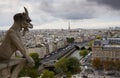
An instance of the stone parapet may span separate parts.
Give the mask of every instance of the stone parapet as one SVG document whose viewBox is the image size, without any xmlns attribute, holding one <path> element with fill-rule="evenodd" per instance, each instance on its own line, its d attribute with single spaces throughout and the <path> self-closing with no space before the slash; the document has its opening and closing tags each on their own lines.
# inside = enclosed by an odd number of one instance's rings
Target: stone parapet
<svg viewBox="0 0 120 78">
<path fill-rule="evenodd" d="M 18 78 L 19 73 L 21 69 L 22 69 L 25 64 L 26 60 L 23 58 L 15 58 L 8 60 L 4 60 L 0 61 L 0 78 Z"/>
</svg>

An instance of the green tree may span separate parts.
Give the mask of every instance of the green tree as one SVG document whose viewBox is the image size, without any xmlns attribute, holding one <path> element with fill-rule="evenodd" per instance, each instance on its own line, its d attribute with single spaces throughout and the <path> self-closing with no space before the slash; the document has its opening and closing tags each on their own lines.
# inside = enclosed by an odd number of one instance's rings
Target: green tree
<svg viewBox="0 0 120 78">
<path fill-rule="evenodd" d="M 101 62 L 100 58 L 93 58 L 92 63 L 93 67 L 97 69 L 99 69 L 101 64 Z"/>
<path fill-rule="evenodd" d="M 65 38 L 67 39 L 67 43 L 73 43 L 75 40 L 73 37 L 71 38 Z"/>
<path fill-rule="evenodd" d="M 44 70 L 42 74 L 41 78 L 55 78 L 54 72 L 53 71 L 45 70 Z"/>
<path fill-rule="evenodd" d="M 67 58 L 64 58 L 60 59 L 57 63 L 56 61 L 55 67 L 55 71 L 58 73 L 63 73 L 67 72 L 68 68 L 67 67 L 67 63 L 68 59 Z"/>
<path fill-rule="evenodd" d="M 118 60 L 114 62 L 115 66 L 114 65 L 115 69 L 115 70 L 120 71 L 120 61 Z"/>
<path fill-rule="evenodd" d="M 107 61 L 103 61 L 103 66 L 105 70 L 111 70 L 115 69 L 114 65 L 115 67 L 115 62 L 111 60 L 105 60 Z"/>
<path fill-rule="evenodd" d="M 94 41 L 95 40 L 93 40 L 89 42 L 89 47 L 92 48 Z"/>
<path fill-rule="evenodd" d="M 81 56 L 85 57 L 88 53 L 88 50 L 84 49 L 85 50 L 80 50 L 80 54 L 79 52 L 80 56 Z"/>
<path fill-rule="evenodd" d="M 63 58 L 58 61 L 55 65 L 55 71 L 58 73 L 62 74 L 66 74 L 67 77 L 70 78 L 71 75 L 74 74 L 79 73 L 81 71 L 80 64 L 78 59 L 74 57 L 69 57 L 71 58 Z"/>
<path fill-rule="evenodd" d="M 28 76 L 32 77 L 30 78 L 35 78 L 39 77 L 39 73 L 37 69 L 33 68 L 32 68 L 25 66 L 23 69 L 23 71 L 22 69 L 19 75 L 19 77 Z"/>
<path fill-rule="evenodd" d="M 35 62 L 35 67 L 29 68 L 31 67 L 25 66 L 23 69 L 23 71 L 22 69 L 19 76 L 22 76 L 20 77 L 25 76 L 29 76 L 33 78 L 37 78 L 39 75 L 38 68 L 41 63 L 39 57 L 40 56 L 36 53 L 30 53 L 30 55 L 33 59 Z"/>
<path fill-rule="evenodd" d="M 66 76 L 67 78 L 71 78 L 72 74 L 69 70 L 66 74 Z"/>
<path fill-rule="evenodd" d="M 97 39 L 102 39 L 102 36 L 101 35 L 97 35 L 96 38 Z"/>
<path fill-rule="evenodd" d="M 110 68 L 110 64 L 109 66 L 110 62 L 108 61 L 104 61 L 103 64 L 103 66 L 105 70 L 109 70 Z"/>
<path fill-rule="evenodd" d="M 80 64 L 79 60 L 75 57 L 71 57 L 69 58 L 68 59 L 68 64 L 67 62 L 68 66 L 68 71 L 72 73 L 73 74 L 79 73 L 81 71 Z"/>
<path fill-rule="evenodd" d="M 32 57 L 35 62 L 35 68 L 38 68 L 39 67 L 41 63 L 38 53 L 30 53 L 31 58 Z"/>
<path fill-rule="evenodd" d="M 115 61 L 111 60 L 107 60 L 102 62 L 103 66 L 104 69 L 107 70 L 115 70 L 120 71 L 120 61 L 118 60 Z"/>
</svg>

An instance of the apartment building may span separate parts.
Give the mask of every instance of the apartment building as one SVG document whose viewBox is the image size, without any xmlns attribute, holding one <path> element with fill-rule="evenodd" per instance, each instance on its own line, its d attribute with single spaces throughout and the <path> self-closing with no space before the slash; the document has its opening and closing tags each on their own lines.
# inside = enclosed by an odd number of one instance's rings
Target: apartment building
<svg viewBox="0 0 120 78">
<path fill-rule="evenodd" d="M 102 60 L 115 60 L 113 61 L 118 60 L 120 60 L 120 38 L 108 38 L 105 40 L 95 40 L 95 42 L 94 42 L 92 50 L 93 50 L 92 58 L 96 58 L 96 57 L 101 59 Z"/>
</svg>

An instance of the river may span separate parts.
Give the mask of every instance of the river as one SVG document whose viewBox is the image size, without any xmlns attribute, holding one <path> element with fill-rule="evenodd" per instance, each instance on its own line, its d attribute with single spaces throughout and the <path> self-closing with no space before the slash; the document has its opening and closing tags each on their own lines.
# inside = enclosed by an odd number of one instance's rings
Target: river
<svg viewBox="0 0 120 78">
<path fill-rule="evenodd" d="M 69 57 L 75 57 L 80 60 L 80 59 L 83 57 L 79 55 L 80 50 L 77 50 L 73 52 Z"/>
</svg>

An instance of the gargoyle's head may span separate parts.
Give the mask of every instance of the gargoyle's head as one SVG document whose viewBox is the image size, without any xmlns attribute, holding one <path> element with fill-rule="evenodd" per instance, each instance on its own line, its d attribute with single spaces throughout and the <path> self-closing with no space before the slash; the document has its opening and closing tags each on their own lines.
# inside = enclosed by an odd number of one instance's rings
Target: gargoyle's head
<svg viewBox="0 0 120 78">
<path fill-rule="evenodd" d="M 27 30 L 28 31 L 30 30 L 27 28 L 33 28 L 33 25 L 29 22 L 31 22 L 31 20 L 29 16 L 28 10 L 24 7 L 25 12 L 16 14 L 15 16 L 14 14 L 14 22 L 18 23 L 20 25 L 21 29 L 25 29 L 23 31 L 23 36 Z"/>
</svg>

